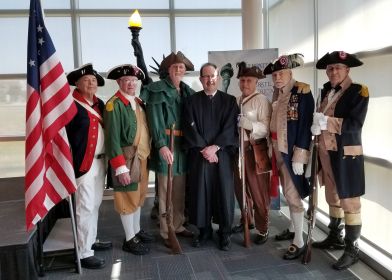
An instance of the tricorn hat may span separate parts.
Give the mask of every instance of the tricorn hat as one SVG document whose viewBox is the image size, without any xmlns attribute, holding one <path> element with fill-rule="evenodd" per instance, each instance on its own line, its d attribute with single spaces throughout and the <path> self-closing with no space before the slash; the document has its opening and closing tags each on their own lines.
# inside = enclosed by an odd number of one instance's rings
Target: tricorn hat
<svg viewBox="0 0 392 280">
<path fill-rule="evenodd" d="M 182 63 L 185 65 L 186 69 L 186 71 L 194 71 L 194 66 L 190 60 L 180 51 L 178 51 L 177 54 L 173 53 L 173 52 L 168 56 L 163 59 L 160 65 L 160 69 L 163 70 L 168 71 L 168 68 L 173 64 L 178 63 Z"/>
<path fill-rule="evenodd" d="M 90 63 L 88 63 L 74 70 L 67 74 L 67 78 L 68 82 L 71 86 L 76 86 L 76 82 L 83 76 L 87 75 L 91 75 L 95 76 L 97 80 L 98 86 L 103 86 L 105 83 L 104 79 L 97 71 L 93 69 L 93 65 Z"/>
<path fill-rule="evenodd" d="M 138 67 L 134 65 L 128 64 L 122 64 L 124 65 L 119 65 L 114 67 L 109 70 L 108 69 L 107 78 L 108 79 L 116 80 L 124 76 L 134 76 L 138 78 L 136 79 L 142 80 L 146 77 L 143 71 Z"/>
<path fill-rule="evenodd" d="M 243 77 L 241 76 L 254 77 L 258 79 L 262 79 L 265 78 L 265 75 L 264 75 L 262 70 L 258 67 L 257 66 L 247 67 L 246 63 L 244 61 L 237 63 L 238 70 L 237 77 L 238 78 Z"/>
<path fill-rule="evenodd" d="M 337 64 L 339 63 L 344 64 L 349 67 L 355 67 L 360 66 L 364 63 L 363 62 L 356 58 L 355 55 L 350 54 L 343 51 L 335 51 L 331 53 L 327 52 L 324 56 L 320 58 L 316 64 L 316 68 L 319 69 L 326 69 L 328 64 Z"/>
<path fill-rule="evenodd" d="M 274 61 L 268 64 L 263 71 L 264 75 L 272 74 L 273 72 L 278 71 L 284 69 L 291 69 L 304 65 L 303 56 L 304 55 L 297 53 L 294 54 L 288 55 L 283 55 Z"/>
</svg>

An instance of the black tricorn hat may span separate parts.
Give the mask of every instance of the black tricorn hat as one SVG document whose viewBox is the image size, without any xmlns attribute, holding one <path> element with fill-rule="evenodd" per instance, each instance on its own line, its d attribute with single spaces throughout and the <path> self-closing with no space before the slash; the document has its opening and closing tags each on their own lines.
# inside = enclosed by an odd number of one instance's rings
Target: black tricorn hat
<svg viewBox="0 0 392 280">
<path fill-rule="evenodd" d="M 262 79 L 265 78 L 265 75 L 264 75 L 262 70 L 258 67 L 257 66 L 247 67 L 246 63 L 243 61 L 236 64 L 238 65 L 236 65 L 239 69 L 238 68 L 237 78 L 239 78 L 243 76 L 252 77 L 254 77 L 258 79 Z"/>
<path fill-rule="evenodd" d="M 288 55 L 283 55 L 274 61 L 268 64 L 263 71 L 264 75 L 272 74 L 273 72 L 278 71 L 284 69 L 291 69 L 304 65 L 303 56 L 304 55 L 297 53 L 294 54 Z"/>
<path fill-rule="evenodd" d="M 107 78 L 108 79 L 116 80 L 124 76 L 134 76 L 138 78 L 136 79 L 142 80 L 146 77 L 143 71 L 138 67 L 134 65 L 128 64 L 122 64 L 124 65 L 119 65 L 114 67 L 109 70 L 108 69 Z"/>
<path fill-rule="evenodd" d="M 83 76 L 87 75 L 91 75 L 95 76 L 97 80 L 98 86 L 103 86 L 105 83 L 104 79 L 97 71 L 93 69 L 93 65 L 90 63 L 88 63 L 74 70 L 67 74 L 67 78 L 68 82 L 71 86 L 76 86 L 76 82 Z"/>
<path fill-rule="evenodd" d="M 337 63 L 343 64 L 351 68 L 352 67 L 362 66 L 363 62 L 356 58 L 355 55 L 350 54 L 343 51 L 335 51 L 331 53 L 327 52 L 324 56 L 320 58 L 316 64 L 316 68 L 319 69 L 326 69 L 328 64 L 339 64 Z"/>
<path fill-rule="evenodd" d="M 177 54 L 173 53 L 173 52 L 168 56 L 163 59 L 160 65 L 160 70 L 163 70 L 167 72 L 169 67 L 173 64 L 179 63 L 183 63 L 185 66 L 186 67 L 186 71 L 194 71 L 194 66 L 190 60 L 180 51 L 178 51 Z"/>
</svg>

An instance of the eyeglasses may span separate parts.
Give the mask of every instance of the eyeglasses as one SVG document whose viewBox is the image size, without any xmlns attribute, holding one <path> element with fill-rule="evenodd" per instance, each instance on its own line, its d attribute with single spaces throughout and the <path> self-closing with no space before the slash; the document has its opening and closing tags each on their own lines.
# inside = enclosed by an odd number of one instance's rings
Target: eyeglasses
<svg viewBox="0 0 392 280">
<path fill-rule="evenodd" d="M 136 78 L 120 78 L 120 81 L 124 83 L 137 83 L 138 81 L 138 79 Z"/>
</svg>

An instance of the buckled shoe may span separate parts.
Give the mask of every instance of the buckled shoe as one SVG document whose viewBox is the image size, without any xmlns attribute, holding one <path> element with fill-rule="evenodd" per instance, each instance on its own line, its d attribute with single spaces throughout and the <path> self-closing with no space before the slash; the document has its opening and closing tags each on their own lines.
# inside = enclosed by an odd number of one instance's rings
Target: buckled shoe
<svg viewBox="0 0 392 280">
<path fill-rule="evenodd" d="M 305 251 L 306 246 L 302 246 L 301 248 L 298 248 L 296 245 L 292 244 L 288 247 L 288 249 L 285 254 L 284 253 L 283 259 L 288 260 L 292 260 L 297 258 L 301 256 Z"/>
<path fill-rule="evenodd" d="M 112 248 L 112 242 L 110 241 L 101 241 L 97 240 L 92 246 L 91 249 L 95 251 L 101 251 L 106 250 Z"/>
<path fill-rule="evenodd" d="M 150 243 L 154 241 L 155 240 L 154 236 L 146 232 L 142 229 L 135 235 L 144 243 Z"/>
<path fill-rule="evenodd" d="M 287 229 L 283 231 L 279 234 L 275 236 L 275 240 L 280 241 L 286 240 L 290 240 L 294 239 L 295 232 L 294 234 L 294 232 L 290 232 L 289 229 Z"/>
<path fill-rule="evenodd" d="M 105 267 L 105 261 L 102 259 L 98 258 L 94 256 L 89 256 L 91 257 L 84 258 L 80 260 L 81 264 L 81 265 L 83 268 L 92 269 L 100 269 L 104 267 Z"/>
<path fill-rule="evenodd" d="M 135 255 L 144 255 L 150 252 L 150 248 L 145 245 L 136 235 L 135 237 L 134 237 L 128 241 L 124 241 L 122 246 L 122 250 L 128 252 L 129 252 Z"/>
<path fill-rule="evenodd" d="M 267 232 L 263 234 L 264 233 L 258 233 L 255 238 L 254 243 L 258 245 L 261 245 L 265 243 L 268 239 L 269 232 L 267 230 Z"/>
</svg>

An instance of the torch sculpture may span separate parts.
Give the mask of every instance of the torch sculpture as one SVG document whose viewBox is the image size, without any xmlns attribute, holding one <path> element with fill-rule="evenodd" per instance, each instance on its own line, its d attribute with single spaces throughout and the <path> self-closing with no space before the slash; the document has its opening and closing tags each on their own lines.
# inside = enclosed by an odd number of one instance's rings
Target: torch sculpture
<svg viewBox="0 0 392 280">
<path fill-rule="evenodd" d="M 139 38 L 140 31 L 142 28 L 141 18 L 139 13 L 138 10 L 135 10 L 129 19 L 129 24 L 128 28 L 130 29 L 132 36 L 132 46 L 134 50 L 134 54 L 136 58 L 137 64 L 138 67 L 143 71 L 145 75 L 145 79 L 142 81 L 143 85 L 149 84 L 153 80 L 149 77 L 148 73 L 144 59 L 142 47 L 140 43 Z"/>
</svg>

